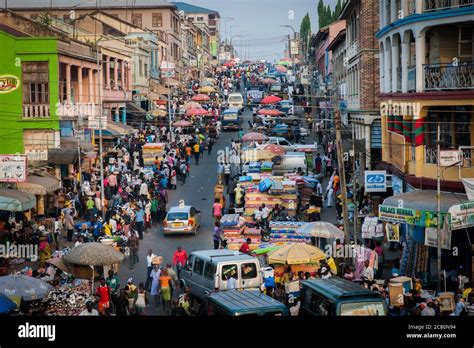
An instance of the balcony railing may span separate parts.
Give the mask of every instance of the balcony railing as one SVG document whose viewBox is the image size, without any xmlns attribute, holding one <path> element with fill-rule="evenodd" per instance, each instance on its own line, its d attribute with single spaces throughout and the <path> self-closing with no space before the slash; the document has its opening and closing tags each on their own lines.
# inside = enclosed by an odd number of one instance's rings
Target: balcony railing
<svg viewBox="0 0 474 348">
<path fill-rule="evenodd" d="M 474 62 L 463 62 L 455 66 L 451 64 L 430 64 L 424 65 L 425 91 L 442 90 L 474 89 Z"/>
<path fill-rule="evenodd" d="M 346 58 L 349 60 L 353 57 L 358 53 L 358 42 L 356 39 L 351 45 L 347 47 L 346 54 Z"/>
<path fill-rule="evenodd" d="M 437 163 L 437 148 L 435 147 L 425 146 L 425 164 L 436 165 Z"/>
<path fill-rule="evenodd" d="M 57 104 L 57 115 L 61 118 L 77 118 L 81 117 L 86 119 L 89 118 L 98 117 L 100 108 L 99 109 L 99 105 L 92 103 L 70 103 L 65 102 Z"/>
<path fill-rule="evenodd" d="M 23 118 L 43 118 L 50 117 L 50 104 L 27 104 L 23 105 Z"/>
<path fill-rule="evenodd" d="M 401 92 L 402 90 L 402 70 L 401 66 L 398 66 L 396 69 L 397 87 L 397 92 Z"/>
<path fill-rule="evenodd" d="M 409 67 L 408 67 L 407 86 L 408 91 L 415 91 L 416 89 L 416 66 L 411 66 Z"/>
<path fill-rule="evenodd" d="M 460 7 L 474 5 L 474 0 L 425 0 L 424 3 L 423 11 L 426 12 L 430 12 L 440 10 Z"/>
</svg>

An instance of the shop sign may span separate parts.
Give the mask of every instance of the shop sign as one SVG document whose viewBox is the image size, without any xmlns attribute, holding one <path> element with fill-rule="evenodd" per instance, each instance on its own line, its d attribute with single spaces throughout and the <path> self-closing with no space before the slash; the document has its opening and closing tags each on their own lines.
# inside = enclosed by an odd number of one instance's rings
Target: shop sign
<svg viewBox="0 0 474 348">
<path fill-rule="evenodd" d="M 429 228 L 425 228 L 425 245 L 431 247 L 438 247 L 438 239 L 437 235 L 438 235 L 436 227 L 431 227 Z M 440 236 L 441 248 L 446 250 L 450 250 L 451 248 L 451 229 L 449 228 L 441 228 L 440 231 Z"/>
<path fill-rule="evenodd" d="M 445 151 L 440 151 L 440 166 L 445 167 L 449 167 L 458 164 L 460 161 L 460 154 L 458 150 L 443 150 Z"/>
<path fill-rule="evenodd" d="M 0 155 L 0 182 L 26 182 L 27 178 L 27 160 L 26 156 L 22 155 Z"/>
<path fill-rule="evenodd" d="M 14 91 L 18 88 L 20 84 L 20 80 L 18 77 L 11 75 L 0 75 L 0 94 L 4 94 L 9 93 Z"/>
<path fill-rule="evenodd" d="M 391 206 L 379 205 L 379 219 L 383 221 L 394 223 L 406 223 L 406 224 L 424 227 L 437 227 L 437 213 L 432 211 L 418 210 L 407 208 L 402 208 Z M 441 212 L 441 216 L 443 220 L 447 214 Z"/>
<path fill-rule="evenodd" d="M 454 205 L 450 207 L 449 212 L 451 217 L 450 221 L 450 225 L 452 230 L 460 229 L 474 226 L 474 202 L 467 202 L 460 204 Z"/>
<path fill-rule="evenodd" d="M 386 171 L 365 171 L 364 175 L 365 179 L 364 183 L 366 192 L 386 192 L 387 188 L 387 176 Z"/>
</svg>

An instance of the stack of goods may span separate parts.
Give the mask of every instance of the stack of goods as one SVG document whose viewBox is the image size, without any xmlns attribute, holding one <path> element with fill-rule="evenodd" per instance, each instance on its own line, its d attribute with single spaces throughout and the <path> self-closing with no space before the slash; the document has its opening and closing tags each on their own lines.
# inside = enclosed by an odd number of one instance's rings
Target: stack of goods
<svg viewBox="0 0 474 348">
<path fill-rule="evenodd" d="M 305 224 L 305 222 L 277 221 L 271 221 L 270 223 L 271 233 L 269 242 L 278 245 L 283 245 L 289 243 L 305 243 L 310 242 L 310 237 L 296 234 L 296 230 Z"/>
<path fill-rule="evenodd" d="M 273 162 L 262 162 L 261 165 L 261 172 L 264 173 L 271 173 L 272 171 L 273 166 Z"/>
<path fill-rule="evenodd" d="M 384 237 L 384 233 L 383 224 L 379 222 L 378 218 L 376 217 L 365 217 L 364 220 L 362 227 L 362 238 L 367 239 L 378 238 L 382 238 Z"/>
<path fill-rule="evenodd" d="M 157 156 L 160 161 L 161 161 L 162 157 L 166 144 L 162 143 L 147 143 L 142 147 L 143 151 L 143 156 L 144 166 L 153 166 Z"/>
<path fill-rule="evenodd" d="M 250 250 L 253 250 L 259 248 L 261 240 L 260 231 L 259 229 L 247 226 L 245 225 L 253 225 L 253 220 L 250 218 L 243 218 L 238 215 L 240 214 L 227 214 L 222 217 L 220 221 L 224 236 L 227 241 L 227 246 L 229 250 L 239 250 L 241 246 L 246 240 L 247 238 L 251 238 Z"/>
<path fill-rule="evenodd" d="M 248 173 L 260 173 L 261 169 L 261 163 L 259 162 L 250 162 L 249 165 Z"/>
<path fill-rule="evenodd" d="M 43 301 L 43 304 L 47 306 L 47 311 L 48 315 L 57 316 L 70 316 L 79 315 L 82 311 L 86 309 L 86 303 L 90 301 L 94 303 L 95 299 L 91 292 L 89 280 L 75 280 L 74 283 L 59 287 L 53 289 Z"/>
</svg>

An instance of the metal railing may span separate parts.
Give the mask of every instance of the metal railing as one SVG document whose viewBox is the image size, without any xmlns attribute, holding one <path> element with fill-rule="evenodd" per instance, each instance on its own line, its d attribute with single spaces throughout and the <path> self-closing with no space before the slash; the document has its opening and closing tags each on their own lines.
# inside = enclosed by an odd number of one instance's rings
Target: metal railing
<svg viewBox="0 0 474 348">
<path fill-rule="evenodd" d="M 23 118 L 41 118 L 50 117 L 50 104 L 27 104 L 23 105 Z"/>
<path fill-rule="evenodd" d="M 424 77 L 425 81 L 424 86 L 426 91 L 435 90 L 446 90 L 469 89 L 474 89 L 474 62 L 461 62 L 457 66 L 450 64 L 428 64 L 424 65 Z"/>
<path fill-rule="evenodd" d="M 467 149 L 462 149 L 462 163 L 463 167 L 472 167 L 472 155 L 473 149 L 469 148 Z"/>
<path fill-rule="evenodd" d="M 435 147 L 425 146 L 425 159 L 425 164 L 436 165 L 437 163 L 437 148 Z"/>
<path fill-rule="evenodd" d="M 401 66 L 398 66 L 396 69 L 397 88 L 397 92 L 401 92 L 402 90 L 402 70 Z"/>
<path fill-rule="evenodd" d="M 416 0 L 409 0 L 408 3 L 408 15 L 411 15 L 416 13 Z"/>
<path fill-rule="evenodd" d="M 409 67 L 408 67 L 407 86 L 408 91 L 415 91 L 416 89 L 416 66 L 411 66 Z"/>
<path fill-rule="evenodd" d="M 424 2 L 423 11 L 426 12 L 430 12 L 434 11 L 447 9 L 460 7 L 474 5 L 474 0 L 425 0 Z"/>
</svg>

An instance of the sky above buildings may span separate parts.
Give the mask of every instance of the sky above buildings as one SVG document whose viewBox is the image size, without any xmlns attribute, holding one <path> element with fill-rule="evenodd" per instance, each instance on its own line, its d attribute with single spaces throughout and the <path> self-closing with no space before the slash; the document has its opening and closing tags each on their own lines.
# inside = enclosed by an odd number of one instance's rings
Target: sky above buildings
<svg viewBox="0 0 474 348">
<path fill-rule="evenodd" d="M 226 18 L 221 19 L 221 29 L 222 37 L 227 37 L 228 41 L 233 35 L 242 35 L 244 38 L 234 37 L 232 42 L 240 57 L 254 59 L 264 59 L 272 61 L 282 58 L 285 47 L 288 41 L 285 36 L 294 34 L 290 28 L 280 27 L 280 25 L 291 25 L 298 33 L 303 16 L 309 13 L 313 32 L 318 29 L 317 0 L 295 0 L 291 1 L 285 0 L 180 0 L 194 5 L 208 8 L 219 11 L 221 17 L 233 17 L 235 21 L 227 20 L 227 30 L 224 25 Z M 338 0 L 326 0 L 324 2 L 334 8 Z"/>
</svg>

